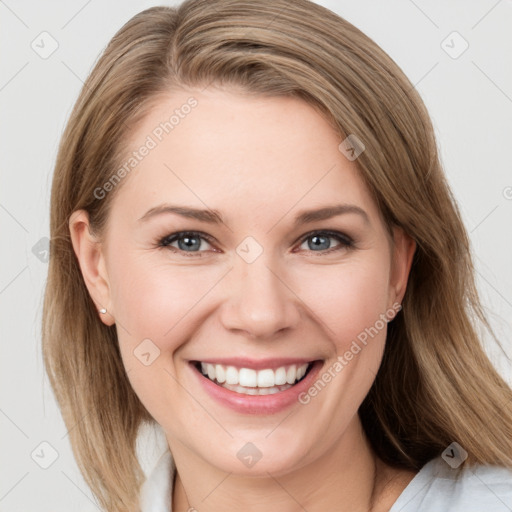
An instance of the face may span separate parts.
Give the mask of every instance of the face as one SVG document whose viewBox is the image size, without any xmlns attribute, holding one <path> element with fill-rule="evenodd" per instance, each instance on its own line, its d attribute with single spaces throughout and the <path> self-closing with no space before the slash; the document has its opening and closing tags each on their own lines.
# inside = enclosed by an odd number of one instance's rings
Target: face
<svg viewBox="0 0 512 512">
<path fill-rule="evenodd" d="M 392 318 L 403 296 L 413 248 L 400 231 L 388 234 L 377 206 L 357 172 L 355 161 L 350 161 L 338 148 L 342 140 L 318 112 L 299 99 L 250 97 L 241 93 L 208 89 L 202 92 L 179 91 L 161 99 L 130 139 L 131 151 L 146 145 L 152 147 L 125 179 L 114 199 L 97 264 L 97 278 L 86 281 L 94 298 L 108 309 L 107 323 L 115 321 L 124 365 L 135 393 L 165 432 L 172 451 L 181 452 L 232 473 L 279 474 L 301 467 L 334 450 L 347 455 L 355 443 L 358 421 L 357 410 L 371 386 L 380 365 L 386 338 L 385 318 Z M 156 129 L 193 95 L 197 103 L 169 132 Z M 261 460 L 251 468 L 250 457 Z"/>
</svg>

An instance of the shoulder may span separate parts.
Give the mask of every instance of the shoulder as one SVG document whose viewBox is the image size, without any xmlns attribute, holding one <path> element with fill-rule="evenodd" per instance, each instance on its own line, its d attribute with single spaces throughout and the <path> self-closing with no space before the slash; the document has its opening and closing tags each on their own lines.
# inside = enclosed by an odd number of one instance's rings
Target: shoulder
<svg viewBox="0 0 512 512">
<path fill-rule="evenodd" d="M 512 469 L 499 466 L 482 465 L 468 466 L 452 469 L 440 455 L 427 463 L 410 482 L 398 498 L 389 512 L 432 512 L 442 510 L 452 512 L 480 512 L 484 511 L 501 512 L 510 512 L 512 508 Z"/>
</svg>

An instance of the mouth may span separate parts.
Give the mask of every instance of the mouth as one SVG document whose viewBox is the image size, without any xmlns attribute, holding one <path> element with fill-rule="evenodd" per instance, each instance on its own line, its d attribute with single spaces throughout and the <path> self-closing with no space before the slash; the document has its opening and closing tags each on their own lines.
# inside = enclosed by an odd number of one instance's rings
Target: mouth
<svg viewBox="0 0 512 512">
<path fill-rule="evenodd" d="M 199 361 L 190 361 L 194 368 L 204 377 L 218 386 L 238 394 L 256 396 L 277 394 L 285 391 L 295 386 L 306 378 L 317 361 L 305 362 L 301 361 L 291 364 L 283 364 L 279 366 L 257 369 L 253 367 L 239 366 Z"/>
</svg>

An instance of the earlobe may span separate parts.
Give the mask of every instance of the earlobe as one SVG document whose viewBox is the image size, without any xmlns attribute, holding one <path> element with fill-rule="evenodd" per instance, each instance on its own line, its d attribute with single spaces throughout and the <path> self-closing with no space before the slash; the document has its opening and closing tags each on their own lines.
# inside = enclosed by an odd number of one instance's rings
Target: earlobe
<svg viewBox="0 0 512 512">
<path fill-rule="evenodd" d="M 96 305 L 101 321 L 109 326 L 114 324 L 114 320 L 112 308 L 110 302 L 110 289 L 102 246 L 96 236 L 91 232 L 88 213 L 84 210 L 76 210 L 71 216 L 69 222 L 69 229 L 74 252 L 78 260 L 81 272 L 86 286 L 93 301 Z"/>
<path fill-rule="evenodd" d="M 394 227 L 394 245 L 391 280 L 391 288 L 390 293 L 395 294 L 389 298 L 394 303 L 401 304 L 405 293 L 409 276 L 416 247 L 416 243 L 401 227 Z"/>
</svg>

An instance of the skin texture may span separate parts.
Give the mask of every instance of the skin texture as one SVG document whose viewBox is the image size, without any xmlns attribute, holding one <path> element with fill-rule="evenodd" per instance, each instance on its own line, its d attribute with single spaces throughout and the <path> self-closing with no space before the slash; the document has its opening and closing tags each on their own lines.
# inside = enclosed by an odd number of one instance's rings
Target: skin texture
<svg viewBox="0 0 512 512">
<path fill-rule="evenodd" d="M 113 203 L 103 240 L 89 232 L 87 212 L 75 211 L 70 221 L 71 238 L 89 291 L 96 304 L 109 310 L 100 319 L 108 325 L 116 324 L 123 361 L 133 388 L 149 412 L 163 428 L 178 469 L 172 511 L 188 510 L 189 504 L 201 511 L 264 510 L 369 510 L 374 478 L 374 454 L 364 435 L 357 411 L 377 373 L 385 346 L 386 328 L 382 329 L 308 405 L 297 403 L 273 415 L 240 414 L 215 402 L 205 392 L 187 361 L 221 357 L 303 357 L 309 360 L 323 359 L 326 369 L 348 350 L 354 339 L 403 298 L 416 244 L 398 228 L 394 230 L 394 244 L 384 225 L 379 210 L 357 172 L 356 165 L 337 148 L 342 140 L 317 111 L 299 99 L 253 97 L 234 90 L 210 89 L 173 92 L 159 99 L 150 114 L 135 130 L 130 141 L 131 151 L 139 148 L 158 125 L 193 94 L 199 104 L 125 177 Z M 377 461 L 376 510 L 388 510 L 415 473 L 394 470 Z M 139 220 L 149 209 L 164 203 L 219 211 L 225 223 L 216 225 L 167 213 Z M 294 227 L 293 220 L 300 211 L 342 203 L 355 205 L 367 212 L 368 222 L 354 212 Z M 158 245 L 159 240 L 178 231 L 200 231 L 211 236 L 213 241 L 202 240 L 199 252 L 179 252 L 178 240 L 172 244 L 176 251 Z M 319 250 L 306 235 L 319 230 L 335 230 L 355 240 L 349 249 L 335 238 L 328 238 Z M 151 365 L 143 365 L 133 352 L 147 338 L 161 351 Z M 250 235 L 264 252 L 249 264 L 235 250 Z M 249 441 L 263 453 L 261 459 L 249 469 L 235 455 Z"/>
</svg>

